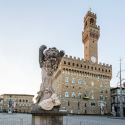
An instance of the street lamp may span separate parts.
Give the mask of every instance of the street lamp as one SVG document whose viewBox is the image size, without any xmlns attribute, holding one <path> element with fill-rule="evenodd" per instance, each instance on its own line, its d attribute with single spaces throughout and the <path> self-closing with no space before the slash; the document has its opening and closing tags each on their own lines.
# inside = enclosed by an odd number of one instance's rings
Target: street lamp
<svg viewBox="0 0 125 125">
<path fill-rule="evenodd" d="M 123 117 L 123 107 L 122 94 L 122 81 L 121 72 L 124 71 L 125 71 L 125 70 L 121 70 L 121 57 L 120 60 L 120 72 L 118 72 L 117 77 L 119 73 L 121 75 L 119 76 L 120 82 L 120 117 Z"/>
</svg>

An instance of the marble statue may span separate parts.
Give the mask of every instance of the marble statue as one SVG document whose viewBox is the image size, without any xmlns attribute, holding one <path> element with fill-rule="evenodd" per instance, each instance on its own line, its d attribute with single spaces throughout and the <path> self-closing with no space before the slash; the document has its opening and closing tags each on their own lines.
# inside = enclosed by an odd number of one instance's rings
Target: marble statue
<svg viewBox="0 0 125 125">
<path fill-rule="evenodd" d="M 56 71 L 61 60 L 64 55 L 64 51 L 60 50 L 62 51 L 57 50 L 55 47 L 51 48 L 48 48 L 44 45 L 42 45 L 39 49 L 39 61 L 40 67 L 42 71 L 42 82 L 40 87 L 40 91 L 38 92 L 38 96 L 36 98 L 36 102 L 40 108 L 44 109 L 45 110 L 52 110 L 54 106 L 59 106 L 61 104 L 60 101 L 57 96 L 52 86 L 54 84 L 53 81 L 53 75 L 55 71 Z"/>
<path fill-rule="evenodd" d="M 12 113 L 13 107 L 13 102 L 11 98 L 10 97 L 8 104 L 8 113 Z"/>
</svg>

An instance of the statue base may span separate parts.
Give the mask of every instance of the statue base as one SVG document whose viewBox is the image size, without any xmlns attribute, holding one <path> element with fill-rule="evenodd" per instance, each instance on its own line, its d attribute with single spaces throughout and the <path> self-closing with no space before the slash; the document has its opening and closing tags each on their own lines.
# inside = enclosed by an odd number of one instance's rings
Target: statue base
<svg viewBox="0 0 125 125">
<path fill-rule="evenodd" d="M 63 118 L 67 113 L 68 112 L 63 112 L 61 111 L 60 113 L 59 108 L 60 107 L 55 107 L 51 110 L 47 111 L 48 110 L 42 110 L 36 103 L 34 106 L 33 104 L 32 111 L 32 125 L 63 125 Z"/>
</svg>

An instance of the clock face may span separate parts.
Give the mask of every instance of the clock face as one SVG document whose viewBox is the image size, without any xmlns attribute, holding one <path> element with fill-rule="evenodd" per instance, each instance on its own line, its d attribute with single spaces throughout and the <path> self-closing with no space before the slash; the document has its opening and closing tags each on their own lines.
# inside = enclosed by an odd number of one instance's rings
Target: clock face
<svg viewBox="0 0 125 125">
<path fill-rule="evenodd" d="M 95 63 L 96 63 L 96 57 L 92 56 L 91 59 L 92 62 Z"/>
</svg>

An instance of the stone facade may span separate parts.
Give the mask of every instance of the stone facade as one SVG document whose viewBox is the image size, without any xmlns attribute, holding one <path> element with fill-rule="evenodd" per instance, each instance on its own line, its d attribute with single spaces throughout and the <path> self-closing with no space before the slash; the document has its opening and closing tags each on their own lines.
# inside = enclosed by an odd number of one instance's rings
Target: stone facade
<svg viewBox="0 0 125 125">
<path fill-rule="evenodd" d="M 111 88 L 111 104 L 112 110 L 114 107 L 114 111 L 116 112 L 114 112 L 116 116 L 120 116 L 120 87 L 115 87 L 117 88 Z M 122 96 L 123 110 L 123 114 L 125 117 L 125 87 L 122 87 Z M 113 114 L 113 111 L 112 112 Z"/>
<path fill-rule="evenodd" d="M 110 81 L 112 77 L 112 66 L 107 64 L 98 63 L 98 47 L 97 40 L 98 42 L 100 28 L 96 24 L 96 14 L 95 14 L 90 11 L 88 11 L 84 19 L 84 30 L 83 34 L 84 52 L 84 59 L 82 59 L 70 56 L 65 55 L 65 57 L 63 57 L 59 66 L 58 69 L 54 75 L 55 78 L 53 82 L 53 87 L 58 95 L 61 101 L 61 107 L 62 109 L 66 108 L 66 109 L 69 113 L 82 114 L 106 114 L 111 112 L 110 93 Z"/>
<path fill-rule="evenodd" d="M 0 96 L 0 112 L 4 111 L 3 110 L 3 98 L 4 97 Z"/>
<path fill-rule="evenodd" d="M 31 108 L 33 103 L 33 99 L 34 95 L 20 94 L 4 94 L 2 95 L 3 99 L 3 111 L 6 112 L 8 111 L 8 106 L 10 98 L 12 100 L 13 108 L 13 112 L 22 112 L 26 113 L 24 112 L 29 113 L 31 112 Z"/>
</svg>

